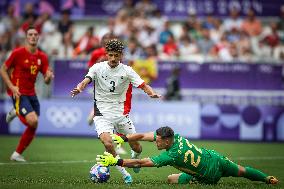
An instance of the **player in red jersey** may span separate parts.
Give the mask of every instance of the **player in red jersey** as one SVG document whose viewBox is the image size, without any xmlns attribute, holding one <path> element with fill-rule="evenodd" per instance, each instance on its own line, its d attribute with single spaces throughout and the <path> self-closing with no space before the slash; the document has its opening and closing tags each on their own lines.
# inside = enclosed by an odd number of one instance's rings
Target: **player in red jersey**
<svg viewBox="0 0 284 189">
<path fill-rule="evenodd" d="M 9 160 L 25 162 L 26 161 L 22 155 L 21 155 L 31 142 L 33 140 L 38 124 L 38 117 L 40 114 L 40 106 L 35 91 L 35 84 L 38 72 L 42 73 L 44 77 L 44 83 L 49 84 L 51 80 L 54 76 L 52 71 L 49 68 L 47 55 L 39 50 L 37 46 L 39 35 L 38 31 L 33 27 L 31 27 L 26 30 L 26 45 L 23 47 L 14 50 L 6 61 L 1 68 L 1 75 L 8 89 L 7 88 L 8 95 L 12 97 L 13 103 L 17 116 L 26 127 L 26 129 L 22 135 L 18 145 L 16 149 L 11 156 Z"/>
</svg>

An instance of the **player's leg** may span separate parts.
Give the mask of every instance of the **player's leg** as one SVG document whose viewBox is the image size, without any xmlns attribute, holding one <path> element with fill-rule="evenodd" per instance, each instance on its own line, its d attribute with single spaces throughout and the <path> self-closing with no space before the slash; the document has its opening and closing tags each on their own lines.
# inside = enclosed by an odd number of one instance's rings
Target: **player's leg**
<svg viewBox="0 0 284 189">
<path fill-rule="evenodd" d="M 190 175 L 185 173 L 181 173 L 177 174 L 173 174 L 169 175 L 167 180 L 169 184 L 187 184 L 191 183 L 192 179 L 193 181 L 193 176 Z"/>
<path fill-rule="evenodd" d="M 248 179 L 252 181 L 260 181 L 264 182 L 268 184 L 277 184 L 278 180 L 274 177 L 273 176 L 269 176 L 261 171 L 251 167 L 244 167 L 235 163 L 231 161 L 227 158 L 222 158 L 221 163 L 222 168 L 223 172 L 223 176 L 227 177 L 228 176 L 239 177 L 243 177 Z"/>
<path fill-rule="evenodd" d="M 132 121 L 129 117 L 130 116 L 126 115 L 122 117 L 121 117 L 118 125 L 116 128 L 117 132 L 124 134 L 124 135 L 136 133 L 136 131 L 134 125 Z M 139 159 L 139 157 L 142 151 L 142 147 L 139 142 L 135 141 L 130 141 L 128 142 L 132 150 L 131 151 L 131 158 L 134 159 Z M 136 174 L 137 173 L 140 171 L 140 168 L 133 168 L 133 170 Z"/>
<path fill-rule="evenodd" d="M 110 133 L 113 133 L 114 129 L 112 122 L 106 119 L 105 120 L 103 116 L 96 116 L 94 119 L 94 121 L 96 128 L 97 133 L 101 141 L 105 147 L 106 151 L 110 153 L 115 157 L 119 157 L 116 153 L 112 139 L 110 135 Z M 116 168 L 123 176 L 125 183 L 132 183 L 132 179 L 131 175 L 127 172 L 125 168 L 120 166 L 115 166 Z"/>
<path fill-rule="evenodd" d="M 38 107 L 34 111 L 33 104 L 33 103 L 30 97 L 25 96 L 21 96 L 20 98 L 14 100 L 15 104 L 15 108 L 20 121 L 27 127 L 22 135 L 15 152 L 11 155 L 10 159 L 16 161 L 25 161 L 25 160 L 21 154 L 22 154 L 32 141 L 35 135 L 38 124 L 39 104 L 37 100 Z"/>
</svg>

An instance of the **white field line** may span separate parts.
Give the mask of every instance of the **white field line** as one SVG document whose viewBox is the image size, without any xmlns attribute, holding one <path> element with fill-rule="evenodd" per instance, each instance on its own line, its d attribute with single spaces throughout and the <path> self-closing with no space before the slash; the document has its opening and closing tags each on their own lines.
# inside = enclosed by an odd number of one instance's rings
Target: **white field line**
<svg viewBox="0 0 284 189">
<path fill-rule="evenodd" d="M 0 166 L 7 165 L 36 165 L 53 164 L 69 164 L 86 163 L 94 163 L 97 161 L 93 160 L 67 160 L 65 161 L 52 161 L 34 162 L 8 162 L 6 163 L 0 162 Z M 234 161 L 240 160 L 245 161 L 262 160 L 284 160 L 284 156 L 266 156 L 268 157 L 263 156 L 265 157 L 241 157 L 229 158 Z"/>
</svg>

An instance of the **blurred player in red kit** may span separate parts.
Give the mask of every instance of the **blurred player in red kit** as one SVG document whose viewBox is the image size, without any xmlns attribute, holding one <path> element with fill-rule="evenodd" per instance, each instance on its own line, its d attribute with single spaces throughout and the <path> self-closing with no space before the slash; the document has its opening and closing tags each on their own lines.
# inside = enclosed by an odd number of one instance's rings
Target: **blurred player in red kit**
<svg viewBox="0 0 284 189">
<path fill-rule="evenodd" d="M 14 109 L 8 113 L 6 119 L 9 123 L 16 115 L 20 120 L 26 127 L 26 129 L 22 135 L 17 147 L 15 151 L 11 154 L 10 160 L 15 161 L 25 162 L 26 161 L 22 155 L 21 155 L 24 151 L 29 145 L 32 141 L 35 135 L 38 124 L 38 117 L 40 114 L 40 105 L 37 96 L 35 92 L 35 84 L 38 72 L 42 73 L 44 77 L 44 82 L 48 85 L 54 76 L 53 73 L 49 68 L 48 60 L 47 55 L 38 49 L 37 47 L 39 36 L 38 31 L 33 27 L 29 27 L 26 31 L 26 46 L 18 48 L 14 50 L 6 61 L 1 68 L 1 75 L 4 81 L 7 86 L 7 90 L 8 94 L 13 100 Z"/>
<path fill-rule="evenodd" d="M 100 48 L 96 49 L 92 52 L 90 60 L 88 62 L 88 69 L 98 62 L 102 62 L 107 60 L 105 47 L 104 47 L 107 41 L 109 41 L 111 39 L 115 38 L 115 35 L 111 33 L 104 34 L 101 40 L 101 44 L 102 46 Z M 92 125 L 94 121 L 93 122 L 94 114 L 94 108 L 93 108 L 90 113 L 88 117 L 88 124 L 91 125 Z"/>
</svg>

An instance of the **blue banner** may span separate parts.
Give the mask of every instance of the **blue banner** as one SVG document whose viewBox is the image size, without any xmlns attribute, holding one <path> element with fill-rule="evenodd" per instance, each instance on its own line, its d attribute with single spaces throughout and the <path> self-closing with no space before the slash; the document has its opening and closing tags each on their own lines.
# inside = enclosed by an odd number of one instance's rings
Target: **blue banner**
<svg viewBox="0 0 284 189">
<path fill-rule="evenodd" d="M 240 14 L 244 17 L 249 9 L 253 9 L 257 16 L 279 16 L 280 12 L 280 8 L 283 4 L 283 0 L 273 0 L 273 2 L 265 0 L 152 0 L 153 4 L 162 12 L 162 14 L 170 19 L 174 18 L 179 19 L 186 18 L 190 12 L 195 12 L 197 16 L 205 16 L 209 14 L 221 17 L 229 15 L 229 10 L 235 7 L 240 10 Z M 42 1 L 34 0 L 17 0 L 12 1 L 8 0 L 2 0 L 0 3 L 0 8 L 2 16 L 6 11 L 8 6 L 13 3 L 16 8 L 16 14 L 19 15 L 23 13 L 25 5 L 28 2 L 33 3 L 38 14 L 49 11 L 50 15 L 56 16 L 60 15 L 60 11 L 64 9 L 70 9 L 72 18 L 83 18 L 86 16 L 105 17 L 114 16 L 123 5 L 124 0 L 40 0 Z M 134 2 L 139 2 L 138 0 L 134 0 Z"/>
<path fill-rule="evenodd" d="M 179 77 L 181 88 L 190 90 L 195 89 L 206 89 L 211 90 L 215 89 L 246 90 L 265 90 L 282 91 L 284 88 L 282 77 L 282 65 L 264 64 L 261 63 L 257 64 L 235 63 L 218 63 L 214 62 L 202 64 L 179 62 L 159 62 L 158 78 L 151 83 L 151 86 L 155 88 L 166 88 L 166 82 L 174 67 L 179 66 L 181 69 Z M 55 78 L 53 84 L 53 97 L 69 97 L 71 89 L 72 89 L 83 79 L 87 72 L 87 61 L 67 60 L 56 60 L 54 63 Z M 86 97 L 93 98 L 93 84 L 90 84 L 84 92 L 77 96 L 82 97 Z"/>
<path fill-rule="evenodd" d="M 148 132 L 153 131 L 162 126 L 169 126 L 182 135 L 194 139 L 210 139 L 233 140 L 275 141 L 284 141 L 284 106 L 256 105 L 243 104 L 235 105 L 229 104 L 223 105 L 208 103 L 201 104 L 194 102 L 182 101 L 184 102 L 167 102 L 156 100 L 150 100 L 146 101 L 134 101 L 132 105 L 132 110 L 130 117 L 134 122 L 137 132 Z M 91 100 L 67 99 L 63 100 L 41 100 L 41 114 L 37 134 L 42 135 L 55 135 L 78 136 L 92 136 L 96 137 L 95 127 L 89 127 L 87 123 L 87 117 L 91 109 L 93 104 Z M 16 118 L 9 127 L 9 133 L 18 134 L 22 133 L 25 128 Z M 10 101 L 6 101 L 6 106 L 11 105 Z"/>
</svg>

